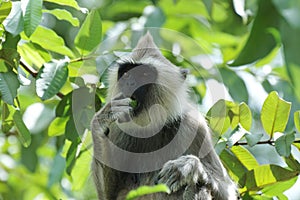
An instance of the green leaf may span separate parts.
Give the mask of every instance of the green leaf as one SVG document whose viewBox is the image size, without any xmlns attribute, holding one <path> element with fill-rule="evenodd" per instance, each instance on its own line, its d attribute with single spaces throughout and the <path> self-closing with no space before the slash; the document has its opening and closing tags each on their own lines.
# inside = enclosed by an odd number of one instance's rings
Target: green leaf
<svg viewBox="0 0 300 200">
<path fill-rule="evenodd" d="M 79 134 L 77 130 L 77 128 L 74 121 L 74 118 L 71 116 L 67 122 L 65 128 L 65 135 L 66 139 L 70 140 L 68 141 L 76 142 L 78 140 Z"/>
<path fill-rule="evenodd" d="M 26 35 L 26 36 L 30 37 L 40 23 L 42 18 L 42 5 L 43 1 L 41 0 L 22 0 L 21 2 L 21 6 L 23 11 L 24 25 L 24 31 Z"/>
<path fill-rule="evenodd" d="M 77 158 L 76 163 L 71 173 L 72 181 L 73 181 L 72 186 L 72 191 L 81 191 L 83 187 L 87 184 L 87 181 L 90 177 L 90 171 L 88 170 L 86 170 L 90 168 L 91 158 L 92 160 L 91 152 L 82 150 L 79 157 Z M 85 147 L 85 145 L 82 145 L 82 147 Z"/>
<path fill-rule="evenodd" d="M 71 144 L 68 150 L 66 157 L 66 170 L 67 174 L 71 175 L 72 170 L 75 164 L 77 155 L 76 155 L 79 143 L 80 143 L 80 139 L 78 137 L 77 140 L 71 143 Z"/>
<path fill-rule="evenodd" d="M 56 116 L 59 117 L 64 117 L 68 116 L 72 114 L 72 97 L 73 93 L 72 92 L 68 94 L 63 97 L 63 98 L 58 104 L 55 111 L 56 112 Z"/>
<path fill-rule="evenodd" d="M 0 4 L 0 24 L 2 23 L 9 14 L 11 10 L 12 6 L 12 2 L 10 1 L 6 2 L 6 1 L 2 2 Z"/>
<path fill-rule="evenodd" d="M 166 19 L 166 17 L 162 9 L 158 7 L 154 7 L 153 11 L 152 9 L 149 13 L 147 13 L 145 25 L 143 26 L 148 27 L 160 27 L 165 23 Z"/>
<path fill-rule="evenodd" d="M 237 75 L 235 71 L 225 68 L 220 68 L 219 71 L 221 74 L 224 84 L 228 87 L 230 95 L 231 95 L 234 100 L 240 102 L 244 101 L 247 102 L 248 100 L 248 94 L 246 86 L 243 80 Z"/>
<path fill-rule="evenodd" d="M 79 25 L 79 20 L 77 18 L 73 17 L 71 13 L 69 11 L 61 9 L 55 9 L 51 10 L 43 10 L 44 13 L 49 13 L 53 15 L 58 19 L 61 20 L 65 20 L 72 24 L 73 26 L 78 27 Z"/>
<path fill-rule="evenodd" d="M 73 53 L 70 49 L 66 47 L 63 39 L 59 36 L 52 30 L 41 26 L 38 26 L 34 33 L 31 35 L 30 40 L 30 41 L 39 45 L 45 49 L 48 50 L 58 53 L 62 55 L 66 55 L 70 57 L 74 57 Z"/>
<path fill-rule="evenodd" d="M 126 200 L 133 200 L 137 198 L 148 194 L 152 194 L 161 192 L 169 194 L 170 192 L 170 190 L 166 185 L 162 184 L 157 184 L 159 185 L 151 186 L 140 186 L 138 189 L 130 191 L 127 195 L 126 198 Z"/>
<path fill-rule="evenodd" d="M 17 51 L 16 49 L 9 49 L 5 48 L 7 49 L 1 49 L 0 52 L 0 63 L 2 63 L 2 60 L 12 68 L 13 68 L 17 69 L 19 65 L 20 57 L 20 56 Z"/>
<path fill-rule="evenodd" d="M 288 157 L 290 155 L 291 151 L 291 146 L 295 139 L 295 134 L 293 133 L 289 133 L 291 134 L 285 134 L 279 137 L 275 142 L 275 147 L 279 155 L 286 157 Z"/>
<path fill-rule="evenodd" d="M 1 129 L 3 133 L 5 133 L 9 132 L 14 125 L 13 118 L 13 113 L 14 113 L 11 107 L 10 107 L 5 103 L 3 103 L 2 110 L 2 118 Z"/>
<path fill-rule="evenodd" d="M 289 24 L 295 28 L 300 28 L 300 23 L 299 25 L 300 17 L 300 12 L 299 14 L 300 6 L 300 2 L 297 0 L 282 1 L 280 0 L 272 0 L 274 4 L 280 13 Z"/>
<path fill-rule="evenodd" d="M 244 128 L 239 125 L 232 131 L 232 133 L 228 140 L 228 143 L 227 143 L 229 147 L 231 147 L 237 142 L 247 133 L 248 133 Z"/>
<path fill-rule="evenodd" d="M 52 167 L 50 169 L 50 174 L 49 172 L 47 187 L 49 188 L 56 183 L 60 182 L 63 176 L 66 164 L 66 162 L 64 158 L 61 155 L 60 151 L 58 151 L 58 152 L 54 158 L 52 165 Z"/>
<path fill-rule="evenodd" d="M 270 0 L 264 0 L 258 2 L 259 6 L 257 13 L 257 15 L 254 20 L 250 35 L 247 42 L 237 58 L 234 61 L 230 66 L 238 66 L 247 64 L 251 63 L 268 55 L 277 45 L 276 40 L 272 34 L 270 30 L 278 29 L 279 27 L 280 15 Z M 260 44 L 258 49 L 257 44 Z"/>
<path fill-rule="evenodd" d="M 83 56 L 88 54 L 97 47 L 101 41 L 102 35 L 102 24 L 99 11 L 95 10 L 94 10 L 90 13 L 89 13 L 79 31 L 75 39 L 75 45 L 77 49 L 80 53 Z"/>
<path fill-rule="evenodd" d="M 58 117 L 54 119 L 51 123 L 48 129 L 48 135 L 51 137 L 57 136 L 61 135 L 65 133 L 65 127 L 67 122 L 67 118 L 62 118 Z"/>
<path fill-rule="evenodd" d="M 294 123 L 296 128 L 300 133 L 300 111 L 296 111 L 294 114 Z"/>
<path fill-rule="evenodd" d="M 295 177 L 287 181 L 281 182 L 276 183 L 269 186 L 264 187 L 262 190 L 263 193 L 267 195 L 274 196 L 279 196 L 283 194 L 283 193 L 294 185 L 297 180 L 297 177 Z"/>
<path fill-rule="evenodd" d="M 226 169 L 229 169 L 232 173 L 234 180 L 239 180 L 247 171 L 247 169 L 235 155 L 227 149 L 225 149 L 220 155 L 221 161 L 222 159 L 224 166 L 225 164 Z"/>
<path fill-rule="evenodd" d="M 248 190 L 257 190 L 260 188 L 277 183 L 281 181 L 286 181 L 297 176 L 298 172 L 288 170 L 276 165 L 261 165 L 248 172 L 244 175 L 243 180 L 245 180 L 245 186 L 246 186 Z"/>
<path fill-rule="evenodd" d="M 23 31 L 23 28 L 24 24 L 22 12 L 21 7 L 21 2 L 12 2 L 12 8 L 10 13 L 4 21 L 3 24 L 5 28 L 6 31 L 10 33 L 14 36 L 18 35 L 19 33 Z"/>
<path fill-rule="evenodd" d="M 80 8 L 75 0 L 45 0 L 43 1 L 57 4 L 64 6 L 68 6 L 74 8 L 78 10 L 81 10 L 81 8 Z"/>
<path fill-rule="evenodd" d="M 247 149 L 242 146 L 233 146 L 231 149 L 231 150 L 235 155 L 240 162 L 249 170 L 251 170 L 259 166 L 259 165 L 255 158 Z"/>
<path fill-rule="evenodd" d="M 49 52 L 42 48 L 38 45 L 30 42 L 25 42 L 19 45 L 18 46 L 18 51 L 23 59 L 31 66 L 36 66 L 40 69 L 45 62 L 49 62 L 51 59 Z"/>
<path fill-rule="evenodd" d="M 207 117 L 209 124 L 210 128 L 215 132 L 221 134 L 222 134 L 229 128 L 230 124 L 230 120 L 228 116 L 227 115 L 228 112 L 225 100 L 220 100 L 214 104 L 207 113 Z"/>
<path fill-rule="evenodd" d="M 0 92 L 2 96 L 1 97 L 5 103 L 12 105 L 14 104 L 14 99 L 17 95 L 17 91 L 20 85 L 19 81 L 16 74 L 14 72 L 10 71 L 5 73 L 0 73 Z"/>
<path fill-rule="evenodd" d="M 258 143 L 263 136 L 263 133 L 253 134 L 248 133 L 245 137 L 249 146 L 252 147 Z"/>
<path fill-rule="evenodd" d="M 18 133 L 18 137 L 20 141 L 24 147 L 28 147 L 30 145 L 31 141 L 31 135 L 28 129 L 24 123 L 20 111 L 16 110 L 13 116 L 13 119 Z"/>
<path fill-rule="evenodd" d="M 68 62 L 64 61 L 60 60 L 62 61 L 56 61 L 48 63 L 45 63 L 43 68 L 40 69 L 39 75 L 36 81 L 36 91 L 38 96 L 43 100 L 49 99 L 58 93 L 65 83 L 67 79 L 68 75 L 68 67 L 67 69 Z"/>
<path fill-rule="evenodd" d="M 291 153 L 288 157 L 284 157 L 285 161 L 289 168 L 296 171 L 300 171 L 300 163 L 296 160 L 292 154 Z"/>
<path fill-rule="evenodd" d="M 228 108 L 230 109 L 228 115 L 230 116 L 231 120 L 231 125 L 234 129 L 239 123 L 245 130 L 249 131 L 251 127 L 252 121 L 252 116 L 250 108 L 243 102 L 238 105 L 235 105 Z"/>
<path fill-rule="evenodd" d="M 262 108 L 261 115 L 261 120 L 263 127 L 265 130 L 270 136 L 272 138 L 274 133 L 277 132 L 283 132 L 285 129 L 288 120 L 291 107 L 291 103 L 283 100 L 284 99 L 279 98 L 278 93 L 274 91 L 269 94 L 264 103 Z"/>
</svg>

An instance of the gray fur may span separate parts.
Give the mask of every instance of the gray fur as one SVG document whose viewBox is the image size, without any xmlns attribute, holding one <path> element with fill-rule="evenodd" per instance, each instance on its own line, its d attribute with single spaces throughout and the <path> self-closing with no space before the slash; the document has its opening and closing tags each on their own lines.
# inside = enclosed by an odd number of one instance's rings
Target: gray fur
<svg viewBox="0 0 300 200">
<path fill-rule="evenodd" d="M 188 89 L 183 78 L 186 74 L 163 57 L 155 45 L 149 33 L 140 40 L 130 58 L 124 58 L 122 62 L 131 61 L 154 66 L 159 73 L 156 82 L 160 85 L 167 85 L 167 89 L 159 86 L 153 90 L 148 91 L 151 101 L 163 107 L 147 107 L 136 116 L 132 116 L 129 97 L 124 97 L 117 85 L 117 70 L 110 71 L 109 81 L 110 85 L 106 104 L 94 117 L 91 125 L 94 147 L 94 157 L 92 167 L 95 184 L 100 200 L 115 200 L 124 199 L 129 191 L 143 185 L 153 185 L 159 183 L 163 183 L 170 187 L 171 194 L 160 193 L 144 196 L 139 199 L 147 200 L 151 199 L 160 200 L 181 200 L 231 200 L 238 199 L 237 187 L 229 177 L 220 160 L 214 151 L 210 136 L 210 132 L 204 118 L 197 110 L 196 106 L 188 100 Z M 152 164 L 158 167 L 153 171 L 139 172 L 135 173 L 128 171 L 142 164 L 145 170 L 150 163 L 143 162 L 142 157 L 123 156 L 122 151 L 110 147 L 114 144 L 125 151 L 136 153 L 156 152 L 170 143 L 177 148 L 167 149 L 168 154 L 153 154 Z M 158 129 L 157 134 L 147 137 L 148 131 Z M 127 172 L 114 169 L 108 166 L 117 166 L 121 169 L 128 169 Z M 141 137 L 135 137 L 126 133 L 130 133 L 137 135 L 140 133 Z M 101 163 L 104 158 L 109 163 Z"/>
</svg>

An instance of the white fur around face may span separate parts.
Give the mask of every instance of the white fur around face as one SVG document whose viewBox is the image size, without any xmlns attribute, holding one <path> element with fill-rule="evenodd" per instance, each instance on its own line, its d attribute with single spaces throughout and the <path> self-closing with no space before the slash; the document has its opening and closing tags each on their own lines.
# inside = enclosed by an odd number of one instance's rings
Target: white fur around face
<svg viewBox="0 0 300 200">
<path fill-rule="evenodd" d="M 121 58 L 119 63 L 129 62 L 152 66 L 156 69 L 158 73 L 156 82 L 158 91 L 154 91 L 151 95 L 152 95 L 150 101 L 161 106 L 161 109 L 149 109 L 142 112 L 133 120 L 140 125 L 146 126 L 150 123 L 160 127 L 164 122 L 164 124 L 169 121 L 172 121 L 180 116 L 184 111 L 184 106 L 189 105 L 188 98 L 188 88 L 180 72 L 180 68 L 174 65 L 162 55 L 158 48 L 155 44 L 153 40 L 151 35 L 148 33 L 140 39 L 137 45 L 133 50 L 132 54 L 128 57 Z M 109 101 L 116 95 L 121 92 L 119 88 L 117 83 L 118 77 L 118 66 L 110 70 L 109 77 L 110 90 L 108 94 L 107 101 Z M 164 112 L 160 111 L 164 108 Z M 141 122 L 140 119 L 145 120 Z"/>
</svg>

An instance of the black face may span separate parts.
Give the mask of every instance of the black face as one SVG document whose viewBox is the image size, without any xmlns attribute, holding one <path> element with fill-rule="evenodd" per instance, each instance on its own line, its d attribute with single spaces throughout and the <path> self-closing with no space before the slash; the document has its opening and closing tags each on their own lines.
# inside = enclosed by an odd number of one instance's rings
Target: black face
<svg viewBox="0 0 300 200">
<path fill-rule="evenodd" d="M 157 78 L 157 72 L 155 68 L 153 66 L 149 65 L 138 64 L 126 63 L 122 63 L 124 64 L 120 64 L 118 74 L 118 84 L 121 91 L 124 95 L 124 96 L 132 98 L 132 99 L 137 101 L 137 105 L 136 110 L 144 109 L 143 108 L 143 106 L 145 106 L 148 98 L 151 98 L 150 93 L 151 89 L 155 84 L 155 82 Z"/>
</svg>

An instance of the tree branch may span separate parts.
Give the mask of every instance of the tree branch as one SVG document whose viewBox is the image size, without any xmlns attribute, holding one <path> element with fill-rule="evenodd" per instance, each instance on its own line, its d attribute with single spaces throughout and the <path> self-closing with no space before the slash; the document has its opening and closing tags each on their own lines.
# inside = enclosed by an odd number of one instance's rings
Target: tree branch
<svg viewBox="0 0 300 200">
<path fill-rule="evenodd" d="M 257 143 L 255 144 L 265 144 L 274 145 L 275 141 L 269 140 L 265 140 L 267 141 L 260 141 Z M 234 144 L 234 146 L 243 145 L 248 145 L 248 143 L 246 142 L 238 142 Z M 300 143 L 300 140 L 296 140 L 292 143 Z"/>
<path fill-rule="evenodd" d="M 25 61 L 20 60 L 20 64 L 24 69 L 24 70 L 28 72 L 32 77 L 37 78 L 38 74 L 39 73 L 30 66 L 24 62 Z M 60 98 L 62 99 L 65 95 L 59 92 L 56 94 L 59 98 Z"/>
</svg>

